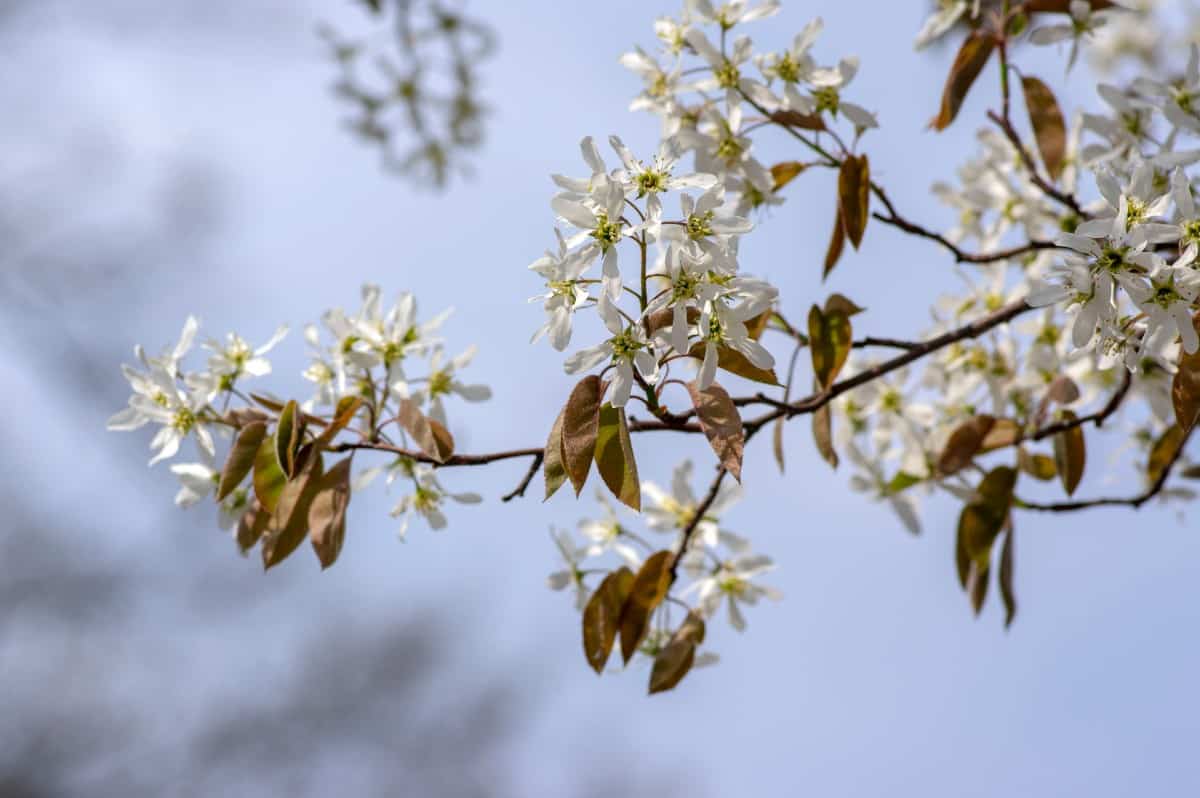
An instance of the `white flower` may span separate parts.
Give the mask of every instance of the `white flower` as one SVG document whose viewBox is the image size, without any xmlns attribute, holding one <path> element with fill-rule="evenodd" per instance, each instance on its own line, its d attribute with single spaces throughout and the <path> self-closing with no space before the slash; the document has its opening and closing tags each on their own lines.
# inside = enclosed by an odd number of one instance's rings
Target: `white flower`
<svg viewBox="0 0 1200 798">
<path fill-rule="evenodd" d="M 731 237 L 752 231 L 754 223 L 743 217 L 716 214 L 724 203 L 725 195 L 723 186 L 718 185 L 706 191 L 696 200 L 686 193 L 680 195 L 683 223 L 665 225 L 662 232 L 663 239 L 686 248 L 695 259 L 707 258 L 714 270 L 722 274 L 731 275 L 737 271 L 736 252 Z"/>
<path fill-rule="evenodd" d="M 765 555 L 744 555 L 722 562 L 712 573 L 689 586 L 685 592 L 696 590 L 698 594 L 698 610 L 707 617 L 711 618 L 718 612 L 722 603 L 727 602 L 730 624 L 739 632 L 745 629 L 746 624 L 740 605 L 754 605 L 763 597 L 776 601 L 783 597 L 776 589 L 757 584 L 751 580 L 775 568 L 773 561 Z"/>
<path fill-rule="evenodd" d="M 566 243 L 557 227 L 555 233 L 558 243 L 557 254 L 547 251 L 545 255 L 532 263 L 528 268 L 546 280 L 547 292 L 530 298 L 530 302 L 541 301 L 548 320 L 532 335 L 531 344 L 547 334 L 554 349 L 561 351 L 567 347 L 571 339 L 573 313 L 589 301 L 589 293 L 579 282 L 590 263 L 577 252 L 569 252 Z"/>
<path fill-rule="evenodd" d="M 731 308 L 723 299 L 706 302 L 698 322 L 696 333 L 704 343 L 704 353 L 697 381 L 701 391 L 713 383 L 719 358 L 719 347 L 727 347 L 743 354 L 751 364 L 760 369 L 770 369 L 774 367 L 774 358 L 768 350 L 750 336 L 744 323 L 765 311 L 767 306 L 760 302 L 746 301 Z"/>
<path fill-rule="evenodd" d="M 455 395 L 469 402 L 482 402 L 491 398 L 491 389 L 485 385 L 480 384 L 468 385 L 457 379 L 457 373 L 470 364 L 478 349 L 472 345 L 443 366 L 444 351 L 439 347 L 434 350 L 431 358 L 430 367 L 431 372 L 425 383 L 413 393 L 413 398 L 420 402 L 429 401 L 430 405 L 429 415 L 444 426 L 448 425 L 443 398 L 450 395 Z"/>
<path fill-rule="evenodd" d="M 647 218 L 656 223 L 661 217 L 662 207 L 660 193 L 688 188 L 709 190 L 719 182 L 714 175 L 696 173 L 676 177 L 672 173 L 680 158 L 678 145 L 675 139 L 669 138 L 662 141 L 651 165 L 647 165 L 636 159 L 620 139 L 615 135 L 610 137 L 610 143 L 622 161 L 624 169 L 615 173 L 614 177 L 627 186 L 627 191 L 636 192 L 636 198 L 647 197 Z M 657 234 L 656 225 L 650 232 Z"/>
<path fill-rule="evenodd" d="M 268 341 L 260 347 L 254 349 L 239 335 L 232 332 L 227 334 L 225 344 L 212 339 L 204 344 L 213 353 L 208 360 L 209 371 L 220 379 L 220 388 L 227 390 L 241 376 L 261 377 L 271 373 L 271 363 L 264 356 L 274 348 L 286 335 L 289 329 L 285 326 L 280 326 Z"/>
<path fill-rule="evenodd" d="M 582 611 L 588 602 L 589 592 L 583 580 L 585 575 L 579 565 L 586 553 L 585 549 L 575 546 L 569 535 L 565 531 L 560 533 L 551 530 L 551 535 L 566 567 L 549 575 L 546 583 L 551 590 L 560 591 L 572 586 L 574 593 L 574 605 L 577 610 Z"/>
<path fill-rule="evenodd" d="M 980 0 L 938 0 L 937 8 L 926 20 L 916 38 L 914 45 L 915 49 L 919 50 L 923 49 L 949 31 L 970 10 L 969 16 L 973 19 L 979 16 L 980 10 Z"/>
<path fill-rule="evenodd" d="M 190 380 L 179 371 L 179 362 L 191 347 L 198 327 L 196 319 L 189 316 L 179 341 L 173 349 L 156 358 L 147 357 L 139 346 L 135 352 L 145 371 L 122 365 L 122 370 L 133 391 L 126 408 L 111 417 L 106 424 L 110 431 L 132 431 L 152 422 L 163 425 L 152 439 L 151 448 L 157 451 L 150 461 L 150 466 L 176 455 L 184 438 L 193 432 L 202 451 L 210 455 L 215 453 L 213 439 L 202 416 L 211 396 L 208 380 Z"/>
<path fill-rule="evenodd" d="M 433 530 L 443 530 L 448 523 L 441 506 L 447 498 L 461 504 L 478 504 L 483 500 L 480 495 L 472 492 L 450 493 L 439 482 L 433 469 L 427 466 L 414 464 L 410 461 L 402 460 L 393 465 L 388 477 L 389 484 L 393 480 L 398 472 L 412 480 L 415 492 L 402 498 L 390 513 L 401 520 L 398 536 L 404 540 L 413 512 L 422 516 Z"/>
<path fill-rule="evenodd" d="M 809 52 L 823 28 L 823 20 L 818 17 L 811 21 L 794 39 L 791 48 L 781 53 L 768 55 L 760 60 L 759 67 L 764 76 L 770 81 L 778 79 L 782 82 L 786 107 L 801 113 L 810 114 L 816 110 L 815 101 L 810 97 L 800 93 L 801 84 L 810 83 L 817 66 Z"/>
<path fill-rule="evenodd" d="M 1083 37 L 1089 36 L 1108 21 L 1104 11 L 1094 12 L 1090 0 L 1072 0 L 1069 6 L 1070 16 L 1070 23 L 1046 26 L 1035 29 L 1030 35 L 1030 41 L 1036 45 L 1050 45 L 1070 39 L 1072 44 L 1067 66 L 1068 72 L 1077 60 L 1080 42 Z"/>
<path fill-rule="evenodd" d="M 731 0 L 715 6 L 708 0 L 687 0 L 687 9 L 700 21 L 718 25 L 725 29 L 731 28 L 738 24 L 769 18 L 780 11 L 780 4 L 778 0 L 766 0 L 755 7 L 748 7 L 746 0 Z"/>
<path fill-rule="evenodd" d="M 851 463 L 859 469 L 859 473 L 852 475 L 850 485 L 853 490 L 870 495 L 878 500 L 887 502 L 909 532 L 913 534 L 919 534 L 921 529 L 915 503 L 907 491 L 895 488 L 883 473 L 881 462 L 886 454 L 886 450 L 881 450 L 877 457 L 867 458 L 852 439 L 846 442 L 844 449 Z"/>
<path fill-rule="evenodd" d="M 636 549 L 626 541 L 633 539 L 632 533 L 621 524 L 615 511 L 602 491 L 598 490 L 596 498 L 604 510 L 604 519 L 586 519 L 579 522 L 578 528 L 583 537 L 591 542 L 583 551 L 583 555 L 589 557 L 598 557 L 611 550 L 618 554 L 634 571 L 641 565 L 641 558 Z"/>
<path fill-rule="evenodd" d="M 1200 132 L 1200 107 L 1196 106 L 1200 98 L 1200 50 L 1194 42 L 1190 48 L 1189 60 L 1184 76 L 1178 80 L 1169 83 L 1140 78 L 1134 81 L 1134 88 L 1143 94 L 1156 98 L 1162 103 L 1163 113 L 1175 128 L 1189 131 L 1195 134 Z"/>
<path fill-rule="evenodd" d="M 606 295 L 602 295 L 598 305 L 600 316 L 613 337 L 593 347 L 580 351 L 568 358 L 565 364 L 566 373 L 573 374 L 588 371 L 609 359 L 614 369 L 614 377 L 607 392 L 608 400 L 615 407 L 623 407 L 629 398 L 634 380 L 633 369 L 635 365 L 643 378 L 652 382 L 657 376 L 657 364 L 641 324 L 625 325 L 615 305 Z"/>
<path fill-rule="evenodd" d="M 844 101 L 841 97 L 841 93 L 856 75 L 859 67 L 858 57 L 848 57 L 840 60 L 837 69 L 815 69 L 810 82 L 816 87 L 813 96 L 816 112 L 828 112 L 835 117 L 840 113 L 858 128 L 864 130 L 878 127 L 876 116 L 859 105 Z"/>
<path fill-rule="evenodd" d="M 699 502 L 692 489 L 693 465 L 690 459 L 682 462 L 673 470 L 670 493 L 653 482 L 645 480 L 641 486 L 642 493 L 654 503 L 643 509 L 647 525 L 655 531 L 679 534 L 690 525 L 695 517 Z M 736 551 L 744 550 L 749 543 L 739 536 L 720 528 L 719 519 L 742 495 L 741 488 L 735 483 L 723 482 L 714 500 L 696 524 L 692 537 L 693 543 L 711 549 L 723 544 Z"/>
<path fill-rule="evenodd" d="M 609 297 L 614 300 L 619 296 L 622 286 L 617 257 L 617 246 L 622 238 L 635 234 L 638 228 L 627 224 L 622 217 L 625 201 L 625 191 L 620 183 L 599 175 L 591 196 L 561 194 L 553 198 L 551 205 L 556 214 L 581 230 L 567 241 L 568 248 L 573 248 L 591 239 L 577 256 L 584 262 L 589 264 L 598 254 L 603 256 L 602 276 L 605 289 Z"/>
</svg>

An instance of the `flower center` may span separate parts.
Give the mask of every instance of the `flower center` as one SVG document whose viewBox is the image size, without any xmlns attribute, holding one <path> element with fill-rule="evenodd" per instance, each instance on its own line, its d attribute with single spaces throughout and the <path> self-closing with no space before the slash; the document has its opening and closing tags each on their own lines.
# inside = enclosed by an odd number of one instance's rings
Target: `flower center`
<svg viewBox="0 0 1200 798">
<path fill-rule="evenodd" d="M 606 212 L 601 212 L 597 214 L 597 222 L 596 227 L 591 236 L 599 242 L 602 251 L 605 252 L 613 245 L 620 241 L 621 235 L 621 226 L 619 220 L 610 222 Z"/>
<path fill-rule="evenodd" d="M 714 211 L 708 211 L 700 215 L 695 214 L 689 215 L 687 222 L 687 232 L 690 239 L 694 241 L 700 240 L 712 235 L 711 221 L 714 215 Z"/>
</svg>

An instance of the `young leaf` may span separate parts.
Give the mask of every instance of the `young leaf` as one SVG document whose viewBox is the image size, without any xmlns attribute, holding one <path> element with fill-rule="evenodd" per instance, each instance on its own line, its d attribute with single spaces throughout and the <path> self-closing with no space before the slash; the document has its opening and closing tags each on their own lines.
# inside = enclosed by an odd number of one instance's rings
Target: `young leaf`
<svg viewBox="0 0 1200 798">
<path fill-rule="evenodd" d="M 841 165 L 838 182 L 838 199 L 841 222 L 845 235 L 856 250 L 860 247 L 869 218 L 870 174 L 868 157 L 864 154 L 860 156 L 847 156 Z"/>
<path fill-rule="evenodd" d="M 826 313 L 813 304 L 808 317 L 809 347 L 811 352 L 814 373 L 821 388 L 826 389 L 832 385 L 849 355 L 852 344 L 852 327 L 847 315 L 839 311 Z"/>
<path fill-rule="evenodd" d="M 453 452 L 453 439 L 440 423 L 424 415 L 413 399 L 402 399 L 399 404 L 398 421 L 424 454 L 439 462 L 445 462 Z"/>
<path fill-rule="evenodd" d="M 281 492 L 287 481 L 287 477 L 279 466 L 275 436 L 265 436 L 255 457 L 253 483 L 255 495 L 263 509 L 269 514 L 274 512 Z"/>
<path fill-rule="evenodd" d="M 1147 478 L 1151 484 L 1156 484 L 1165 470 L 1174 460 L 1179 448 L 1184 442 L 1185 433 L 1178 424 L 1172 424 L 1155 442 L 1150 453 L 1147 466 Z"/>
<path fill-rule="evenodd" d="M 994 39 L 991 34 L 976 30 L 968 36 L 959 51 L 949 73 L 944 89 L 939 114 L 931 121 L 931 127 L 938 131 L 944 130 L 951 125 L 958 113 L 968 92 L 990 57 L 994 47 Z"/>
<path fill-rule="evenodd" d="M 859 306 L 850 299 L 839 293 L 833 293 L 827 299 L 824 305 L 824 312 L 828 314 L 836 312 L 841 312 L 848 318 L 865 311 L 865 309 Z"/>
<path fill-rule="evenodd" d="M 770 113 L 770 118 L 777 123 L 799 129 L 822 132 L 827 129 L 822 118 L 819 114 L 806 114 L 793 110 L 781 110 Z"/>
<path fill-rule="evenodd" d="M 239 520 L 236 536 L 237 543 L 242 554 L 245 554 L 256 545 L 268 528 L 271 516 L 254 500 L 251 507 L 243 513 Z"/>
<path fill-rule="evenodd" d="M 812 425 L 814 438 L 817 448 L 823 459 L 835 469 L 839 466 L 839 457 L 833 445 L 832 432 L 832 416 L 830 404 L 825 404 L 816 410 L 812 416 Z"/>
<path fill-rule="evenodd" d="M 281 470 L 289 480 L 293 478 L 297 471 L 296 456 L 302 441 L 304 423 L 300 416 L 297 404 L 294 400 L 289 400 L 280 413 L 275 435 L 275 447 L 277 462 Z"/>
<path fill-rule="evenodd" d="M 338 434 L 349 425 L 363 404 L 363 399 L 358 396 L 347 396 L 341 398 L 337 404 L 331 421 L 317 438 L 316 441 L 318 448 L 326 448 Z"/>
<path fill-rule="evenodd" d="M 841 214 L 840 203 L 835 209 L 835 220 L 825 258 L 822 276 L 824 280 L 832 271 L 842 256 L 846 236 Z"/>
<path fill-rule="evenodd" d="M 996 418 L 993 424 L 981 443 L 980 454 L 1015 445 L 1021 438 L 1021 427 L 1015 420 L 1007 418 Z"/>
<path fill-rule="evenodd" d="M 620 624 L 621 651 L 624 663 L 628 663 L 645 636 L 651 615 L 666 596 L 671 582 L 670 568 L 674 557 L 672 552 L 663 550 L 650 555 L 637 573 L 628 597 L 622 609 Z"/>
<path fill-rule="evenodd" d="M 1021 471 L 1041 481 L 1051 481 L 1057 476 L 1057 468 L 1054 458 L 1041 453 L 1029 453 L 1022 448 L 1018 454 L 1018 464 Z"/>
<path fill-rule="evenodd" d="M 978 415 L 966 420 L 953 430 L 938 460 L 938 471 L 944 476 L 953 475 L 971 463 L 975 456 L 980 453 L 984 440 L 996 422 L 995 417 L 988 415 Z"/>
<path fill-rule="evenodd" d="M 696 648 L 704 640 L 705 626 L 703 618 L 694 609 L 688 615 L 681 626 L 658 654 L 653 665 L 649 685 L 649 693 L 652 694 L 673 689 L 692 668 Z"/>
<path fill-rule="evenodd" d="M 1086 449 L 1084 433 L 1080 425 L 1054 435 L 1054 455 L 1056 467 L 1067 495 L 1071 497 L 1081 480 L 1086 462 Z M 1076 421 L 1076 415 L 1069 410 L 1063 412 L 1064 421 Z"/>
<path fill-rule="evenodd" d="M 998 577 L 998 581 L 1005 610 L 1005 628 L 1009 627 L 1014 619 L 1017 609 L 1013 582 L 1014 562 L 1013 558 L 1014 540 L 1015 531 L 1010 525 L 1001 550 Z"/>
<path fill-rule="evenodd" d="M 704 390 L 700 390 L 694 380 L 687 385 L 701 427 L 720 463 L 736 480 L 740 481 L 745 439 L 742 421 L 728 393 L 719 385 L 714 383 Z"/>
<path fill-rule="evenodd" d="M 1026 106 L 1034 132 L 1039 152 L 1049 175 L 1057 181 L 1061 176 L 1064 165 L 1066 142 L 1066 129 L 1063 116 L 1053 93 L 1045 83 L 1033 76 L 1024 76 L 1022 82 Z"/>
<path fill-rule="evenodd" d="M 345 538 L 346 514 L 351 494 L 350 478 L 351 472 L 351 458 L 347 457 L 341 460 L 319 478 L 307 514 L 310 542 L 323 569 L 330 567 L 339 555 Z"/>
<path fill-rule="evenodd" d="M 597 674 L 601 673 L 608 659 L 619 629 L 622 610 L 635 580 L 634 574 L 627 567 L 623 566 L 607 575 L 592 595 L 583 612 L 582 621 L 582 639 L 585 656 L 589 664 Z"/>
<path fill-rule="evenodd" d="M 773 179 L 773 191 L 777 192 L 798 176 L 805 171 L 807 167 L 804 163 L 796 161 L 788 161 L 775 164 L 770 169 Z"/>
<path fill-rule="evenodd" d="M 564 465 L 578 497 L 586 481 L 594 456 L 598 430 L 600 406 L 603 390 L 600 378 L 595 375 L 589 375 L 581 380 L 572 391 L 564 408 L 562 429 Z"/>
<path fill-rule="evenodd" d="M 640 483 L 629 434 L 624 408 L 615 408 L 606 402 L 600 410 L 594 457 L 599 472 L 604 482 L 620 501 L 640 513 Z"/>
<path fill-rule="evenodd" d="M 223 501 L 243 480 L 252 469 L 258 452 L 266 435 L 267 428 L 264 422 L 259 421 L 246 424 L 238 433 L 222 472 L 216 497 L 217 502 Z"/>
<path fill-rule="evenodd" d="M 564 411 L 560 411 L 555 421 L 546 444 L 543 459 L 543 469 L 545 484 L 545 492 L 544 501 L 549 499 L 565 481 L 567 476 L 563 458 L 563 448 L 562 431 Z"/>
<path fill-rule="evenodd" d="M 323 461 L 319 452 L 308 459 L 294 477 L 284 485 L 272 514 L 271 533 L 263 539 L 262 554 L 264 569 L 270 569 L 284 560 L 296 549 L 305 538 L 308 530 L 308 514 L 323 472 Z"/>
<path fill-rule="evenodd" d="M 781 416 L 773 425 L 772 444 L 773 454 L 779 468 L 781 474 L 785 473 L 785 463 L 783 433 L 784 431 L 784 420 Z"/>
<path fill-rule="evenodd" d="M 1177 424 L 1185 432 L 1189 432 L 1200 417 L 1200 351 L 1190 355 L 1181 349 L 1178 366 L 1172 385 L 1172 398 Z M 1192 319 L 1196 329 L 1200 333 L 1200 312 Z"/>
</svg>

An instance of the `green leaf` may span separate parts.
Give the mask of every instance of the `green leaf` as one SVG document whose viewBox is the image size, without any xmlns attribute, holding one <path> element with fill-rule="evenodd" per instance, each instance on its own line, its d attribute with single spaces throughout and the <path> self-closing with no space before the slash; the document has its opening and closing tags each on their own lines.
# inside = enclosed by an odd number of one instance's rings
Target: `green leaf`
<svg viewBox="0 0 1200 798">
<path fill-rule="evenodd" d="M 277 504 L 272 514 L 270 534 L 262 540 L 262 558 L 265 571 L 285 560 L 296 549 L 305 538 L 308 530 L 308 513 L 322 476 L 323 462 L 320 452 L 308 458 L 295 477 L 287 482 L 280 493 Z"/>
<path fill-rule="evenodd" d="M 545 492 L 544 501 L 549 499 L 561 486 L 568 479 L 563 457 L 563 439 L 562 432 L 564 411 L 560 411 L 553 425 L 545 447 L 543 459 L 543 469 L 545 484 Z"/>
<path fill-rule="evenodd" d="M 223 501 L 245 478 L 253 468 L 256 456 L 266 436 L 267 426 L 263 421 L 251 422 L 240 429 L 222 471 L 216 498 L 218 502 Z"/>
<path fill-rule="evenodd" d="M 1049 175 L 1056 181 L 1060 178 L 1065 164 L 1066 140 L 1066 128 L 1064 119 L 1054 94 L 1044 82 L 1034 76 L 1026 76 L 1021 79 L 1025 101 L 1040 155 Z"/>
<path fill-rule="evenodd" d="M 714 383 L 704 390 L 699 389 L 695 381 L 686 384 L 701 427 L 719 462 L 736 480 L 740 481 L 744 450 L 745 435 L 741 418 L 728 393 L 719 385 Z"/>
<path fill-rule="evenodd" d="M 594 457 L 599 423 L 600 404 L 603 393 L 603 386 L 599 377 L 595 375 L 589 375 L 580 381 L 572 391 L 564 408 L 562 430 L 564 466 L 578 497 L 586 481 Z"/>
<path fill-rule="evenodd" d="M 255 495 L 266 513 L 270 514 L 274 512 L 283 488 L 287 483 L 287 477 L 279 465 L 274 435 L 264 437 L 256 455 L 254 465 L 253 484 Z"/>
<path fill-rule="evenodd" d="M 953 475 L 971 463 L 976 455 L 980 453 L 984 441 L 997 420 L 991 415 L 977 415 L 966 420 L 952 431 L 938 459 L 937 467 L 940 474 L 944 476 Z"/>
<path fill-rule="evenodd" d="M 852 326 L 846 314 L 837 310 L 827 313 L 814 304 L 810 310 L 808 318 L 809 346 L 812 358 L 814 374 L 820 387 L 827 390 L 833 383 L 848 357 L 852 346 Z"/>
<path fill-rule="evenodd" d="M 1150 453 L 1147 466 L 1147 478 L 1152 485 L 1157 483 L 1164 472 L 1175 459 L 1177 453 L 1185 438 L 1185 434 L 1178 424 L 1173 424 L 1163 432 L 1161 436 L 1155 441 Z"/>
<path fill-rule="evenodd" d="M 635 459 L 630 440 L 624 408 L 615 408 L 606 402 L 600 410 L 594 457 L 599 472 L 604 482 L 620 501 L 640 513 L 640 484 Z"/>
<path fill-rule="evenodd" d="M 597 674 L 601 674 L 609 657 L 619 631 L 622 611 L 636 578 L 629 568 L 623 566 L 608 574 L 591 596 L 582 614 L 582 637 L 585 656 L 589 664 Z"/>
<path fill-rule="evenodd" d="M 319 478 L 315 486 L 315 492 L 307 513 L 310 542 L 323 569 L 330 567 L 338 557 L 344 542 L 346 526 L 346 515 L 351 493 L 351 458 L 347 457 L 341 460 Z"/>
<path fill-rule="evenodd" d="M 1073 495 L 1083 475 L 1086 462 L 1086 449 L 1084 433 L 1080 425 L 1054 435 L 1054 457 L 1057 471 L 1068 496 Z M 1064 421 L 1076 421 L 1076 415 L 1071 411 L 1067 410 L 1062 413 Z"/>
<path fill-rule="evenodd" d="M 815 443 L 819 452 L 824 460 L 835 470 L 839 464 L 839 457 L 833 445 L 832 430 L 832 416 L 830 404 L 826 403 L 816 410 L 812 415 L 812 426 Z"/>
<path fill-rule="evenodd" d="M 869 218 L 870 180 L 869 159 L 865 154 L 858 156 L 847 156 L 840 165 L 838 185 L 839 209 L 842 226 L 846 236 L 856 250 L 860 247 Z"/>
<path fill-rule="evenodd" d="M 931 121 L 931 127 L 938 131 L 944 130 L 950 126 L 956 117 L 970 89 L 989 59 L 994 48 L 994 39 L 991 34 L 983 31 L 975 31 L 968 36 L 959 51 L 949 73 L 944 89 L 939 114 Z"/>
<path fill-rule="evenodd" d="M 667 644 L 656 656 L 652 669 L 649 686 L 649 693 L 653 694 L 674 688 L 690 670 L 694 662 L 695 650 L 705 637 L 705 623 L 702 616 L 693 609 Z"/>
<path fill-rule="evenodd" d="M 304 422 L 300 417 L 297 403 L 293 400 L 289 400 L 282 409 L 276 428 L 275 437 L 275 451 L 279 468 L 291 480 L 297 472 L 296 456 L 303 438 Z"/>
<path fill-rule="evenodd" d="M 622 609 L 620 624 L 621 649 L 623 661 L 627 664 L 644 638 L 653 612 L 666 596 L 671 584 L 671 566 L 675 556 L 672 552 L 664 550 L 650 555 L 638 571 L 627 599 Z"/>
</svg>

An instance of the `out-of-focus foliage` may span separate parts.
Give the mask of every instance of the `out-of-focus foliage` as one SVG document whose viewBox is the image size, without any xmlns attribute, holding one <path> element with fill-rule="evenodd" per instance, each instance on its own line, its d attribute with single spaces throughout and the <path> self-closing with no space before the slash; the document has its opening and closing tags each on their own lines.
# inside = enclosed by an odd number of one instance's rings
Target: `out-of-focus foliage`
<svg viewBox="0 0 1200 798">
<path fill-rule="evenodd" d="M 351 111 L 347 124 L 354 133 L 381 151 L 385 167 L 419 184 L 443 188 L 455 173 L 470 173 L 469 156 L 482 145 L 487 108 L 480 95 L 480 76 L 497 43 L 489 25 L 440 0 L 362 0 L 368 28 L 361 34 L 344 34 L 325 24 L 319 31 L 329 44 L 340 74 L 334 89 Z"/>
</svg>

